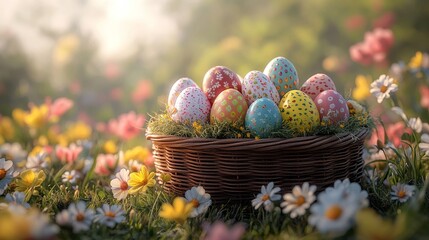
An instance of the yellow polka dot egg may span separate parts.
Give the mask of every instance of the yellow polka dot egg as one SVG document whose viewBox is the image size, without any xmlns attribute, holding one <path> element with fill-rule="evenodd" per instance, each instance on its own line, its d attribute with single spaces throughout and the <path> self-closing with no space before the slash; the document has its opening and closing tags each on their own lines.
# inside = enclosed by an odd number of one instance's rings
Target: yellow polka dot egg
<svg viewBox="0 0 429 240">
<path fill-rule="evenodd" d="M 235 89 L 228 89 L 221 92 L 216 98 L 212 106 L 210 116 L 210 121 L 213 125 L 214 122 L 221 122 L 238 123 L 241 127 L 244 123 L 245 116 L 248 108 L 246 101 L 241 93 Z"/>
<path fill-rule="evenodd" d="M 310 132 L 313 128 L 318 126 L 320 121 L 318 109 L 313 101 L 308 95 L 303 92 L 299 90 L 291 90 L 285 94 L 280 102 L 279 107 L 281 115 L 283 120 L 290 129 L 294 131 L 300 133 Z"/>
</svg>

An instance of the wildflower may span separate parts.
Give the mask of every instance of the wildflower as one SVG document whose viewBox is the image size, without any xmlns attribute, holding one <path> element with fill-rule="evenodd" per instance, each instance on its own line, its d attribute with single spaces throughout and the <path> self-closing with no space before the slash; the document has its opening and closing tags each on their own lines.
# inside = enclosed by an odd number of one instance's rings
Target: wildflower
<svg viewBox="0 0 429 240">
<path fill-rule="evenodd" d="M 82 147 L 75 144 L 71 144 L 67 149 L 67 147 L 57 146 L 55 150 L 56 152 L 56 156 L 61 162 L 66 163 L 74 163 L 77 159 L 79 155 L 82 151 L 83 149 Z"/>
<path fill-rule="evenodd" d="M 128 169 L 132 172 L 136 172 L 140 171 L 140 170 L 143 165 L 143 164 L 136 160 L 130 160 L 128 164 Z"/>
<path fill-rule="evenodd" d="M 368 194 L 366 191 L 362 190 L 360 185 L 357 183 L 351 183 L 349 179 L 347 177 L 344 181 L 339 180 L 335 180 L 334 187 L 328 187 L 325 191 L 329 193 L 335 191 L 342 193 L 342 196 L 346 199 L 357 199 L 359 202 L 359 207 L 367 207 L 369 203 L 367 197 L 368 199 Z"/>
<path fill-rule="evenodd" d="M 380 103 L 386 98 L 390 98 L 390 93 L 397 92 L 398 88 L 397 84 L 393 83 L 393 79 L 386 75 L 381 75 L 378 79 L 371 83 L 371 88 L 370 92 L 377 98 L 377 102 Z"/>
<path fill-rule="evenodd" d="M 415 186 L 411 185 L 404 184 L 398 183 L 397 185 L 393 185 L 391 188 L 391 198 L 392 200 L 396 200 L 402 203 L 406 202 L 410 198 L 414 195 L 414 192 L 416 188 Z"/>
<path fill-rule="evenodd" d="M 36 155 L 29 155 L 25 166 L 28 169 L 39 169 L 46 168 L 48 165 L 47 160 L 46 162 L 47 156 L 48 155 L 44 152 L 41 152 Z"/>
<path fill-rule="evenodd" d="M 139 146 L 137 146 L 133 148 L 126 151 L 125 150 L 124 157 L 124 162 L 127 163 L 132 160 L 136 160 L 142 163 L 150 156 L 150 151 L 146 148 Z"/>
<path fill-rule="evenodd" d="M 283 198 L 285 201 L 281 203 L 281 207 L 284 208 L 283 211 L 284 214 L 290 213 L 291 218 L 295 218 L 295 217 L 304 215 L 306 211 L 310 206 L 316 199 L 314 194 L 316 190 L 316 186 L 311 184 L 311 187 L 307 181 L 301 186 L 295 186 L 292 191 L 292 193 L 284 194 Z"/>
<path fill-rule="evenodd" d="M 114 119 L 110 120 L 108 128 L 111 133 L 117 136 L 123 140 L 129 140 L 133 138 L 139 134 L 141 129 L 142 128 L 145 121 L 145 119 L 143 115 L 139 115 L 134 112 L 128 112 L 130 113 L 119 115 L 118 119 Z"/>
<path fill-rule="evenodd" d="M 141 103 L 152 95 L 152 89 L 153 89 L 151 81 L 145 80 L 141 80 L 137 85 L 135 89 L 132 94 L 132 99 L 134 103 Z"/>
<path fill-rule="evenodd" d="M 0 146 L 0 156 L 6 156 L 6 158 L 12 160 L 16 168 L 17 167 L 24 167 L 25 163 L 24 160 L 25 160 L 27 156 L 27 152 L 22 148 L 21 144 L 17 143 L 5 143 Z"/>
<path fill-rule="evenodd" d="M 29 114 L 25 115 L 24 121 L 26 125 L 32 128 L 38 129 L 42 127 L 48 122 L 49 110 L 48 106 L 44 104 L 43 104 L 39 106 L 32 106 Z"/>
<path fill-rule="evenodd" d="M 89 139 L 91 135 L 92 131 L 91 127 L 85 123 L 80 121 L 68 126 L 64 133 L 64 138 L 68 140 L 70 142 L 75 142 L 87 139 Z"/>
<path fill-rule="evenodd" d="M 168 173 L 161 173 L 160 178 L 164 184 L 170 181 L 171 179 L 171 175 Z"/>
<path fill-rule="evenodd" d="M 429 56 L 427 53 L 423 53 L 419 51 L 415 53 L 415 55 L 410 61 L 408 65 L 411 70 L 415 71 L 420 69 L 421 68 L 427 68 L 429 65 Z"/>
<path fill-rule="evenodd" d="M 191 203 L 187 203 L 185 199 L 181 197 L 176 197 L 173 202 L 173 205 L 172 205 L 168 203 L 164 203 L 161 207 L 161 211 L 159 212 L 159 216 L 168 220 L 172 220 L 175 221 L 180 224 L 183 224 L 189 216 L 193 210 L 193 204 Z"/>
<path fill-rule="evenodd" d="M 426 85 L 421 85 L 419 89 L 421 98 L 420 101 L 420 105 L 424 108 L 429 108 L 429 87 L 425 86 Z"/>
<path fill-rule="evenodd" d="M 112 228 L 117 224 L 122 223 L 125 219 L 125 213 L 121 208 L 119 205 L 114 205 L 110 206 L 107 204 L 103 204 L 102 208 L 97 208 L 97 213 L 95 216 L 95 221 Z"/>
<path fill-rule="evenodd" d="M 231 227 L 227 226 L 225 223 L 218 221 L 211 225 L 207 224 L 204 225 L 204 233 L 205 237 L 200 239 L 209 240 L 218 240 L 222 239 L 229 240 L 240 240 L 245 232 L 245 228 L 244 224 L 240 223 L 237 223 Z"/>
<path fill-rule="evenodd" d="M 47 104 L 49 108 L 49 116 L 58 118 L 60 117 L 71 108 L 72 108 L 74 104 L 72 100 L 71 100 L 67 98 L 63 97 L 56 99 L 52 104 L 49 100 L 47 103 Z"/>
<path fill-rule="evenodd" d="M 64 183 L 68 183 L 75 184 L 80 177 L 80 174 L 75 170 L 71 170 L 73 171 L 66 171 L 62 176 L 62 182 Z"/>
<path fill-rule="evenodd" d="M 88 230 L 90 227 L 94 218 L 94 210 L 87 208 L 86 203 L 82 201 L 78 201 L 80 202 L 70 204 L 67 210 L 62 210 L 68 212 L 68 214 L 64 213 L 61 213 L 61 214 L 60 220 L 66 220 L 61 218 L 65 218 L 68 215 L 69 218 L 68 225 L 71 225 L 74 233 L 79 233 L 79 232 Z"/>
<path fill-rule="evenodd" d="M 103 148 L 104 152 L 108 154 L 115 154 L 118 150 L 118 149 L 115 142 L 113 140 L 109 140 L 104 143 Z"/>
<path fill-rule="evenodd" d="M 256 198 L 252 200 L 252 206 L 256 209 L 257 209 L 262 205 L 264 205 L 265 210 L 270 212 L 273 208 L 273 201 L 277 201 L 281 199 L 281 195 L 277 194 L 281 189 L 277 187 L 274 188 L 274 184 L 275 183 L 271 182 L 266 186 L 261 186 L 261 193 L 258 194 Z"/>
<path fill-rule="evenodd" d="M 94 171 L 97 174 L 101 176 L 107 176 L 109 175 L 115 170 L 118 160 L 116 156 L 111 154 L 99 154 L 96 159 L 96 163 Z"/>
<path fill-rule="evenodd" d="M 71 59 L 74 53 L 78 48 L 80 44 L 80 42 L 79 38 L 75 35 L 71 34 L 66 35 L 59 38 L 54 49 L 53 56 L 52 56 L 55 63 L 60 66 L 65 64 L 69 62 Z"/>
<path fill-rule="evenodd" d="M 359 201 L 356 195 L 351 195 L 347 198 L 344 198 L 342 191 L 334 191 L 328 192 L 326 191 L 319 194 L 317 199 L 317 203 L 313 204 L 310 209 L 311 214 L 308 219 L 309 224 L 315 226 L 318 231 L 325 233 L 341 234 L 348 230 L 352 225 L 355 214 L 359 207 Z"/>
<path fill-rule="evenodd" d="M 46 177 L 46 176 L 43 170 L 36 171 L 34 170 L 29 169 L 20 173 L 16 181 L 16 191 L 23 192 L 27 193 L 28 194 L 26 200 L 28 200 L 31 195 L 33 190 L 38 187 L 42 184 Z"/>
<path fill-rule="evenodd" d="M 149 172 L 145 166 L 142 166 L 140 171 L 139 172 L 135 172 L 130 174 L 130 179 L 128 182 L 129 186 L 131 186 L 131 188 L 129 191 L 130 195 L 138 192 L 143 193 L 149 188 L 147 187 L 152 187 L 154 186 L 156 182 L 154 178 L 155 174 L 154 172 Z"/>
<path fill-rule="evenodd" d="M 197 133 L 201 133 L 203 127 L 202 126 L 199 122 L 194 121 L 192 125 L 196 132 Z"/>
<path fill-rule="evenodd" d="M 358 75 L 355 80 L 356 87 L 353 90 L 352 95 L 355 100 L 359 101 L 363 101 L 367 99 L 370 95 L 370 80 L 366 77 L 362 75 Z"/>
<path fill-rule="evenodd" d="M 2 140 L 6 140 L 10 141 L 13 140 L 15 133 L 15 129 L 12 120 L 8 117 L 0 116 L 0 137 L 4 139 Z"/>
<path fill-rule="evenodd" d="M 194 208 L 191 214 L 190 213 L 190 217 L 195 217 L 202 214 L 206 212 L 208 208 L 211 204 L 212 203 L 210 194 L 206 193 L 204 188 L 201 186 L 197 186 L 199 187 L 192 187 L 191 190 L 187 190 L 185 193 L 185 197 L 188 203 L 192 203 L 192 204 Z"/>
<path fill-rule="evenodd" d="M 12 194 L 8 193 L 5 198 L 6 202 L 7 202 L 10 204 L 15 204 L 23 206 L 25 208 L 30 208 L 30 206 L 25 200 L 25 193 L 21 192 L 13 192 Z"/>
<path fill-rule="evenodd" d="M 12 113 L 12 117 L 20 126 L 24 126 L 26 125 L 25 120 L 25 118 L 27 114 L 27 112 L 22 109 L 18 108 L 14 109 L 13 109 Z"/>
<path fill-rule="evenodd" d="M 4 160 L 6 159 L 2 158 L 0 160 L 0 195 L 2 195 L 6 189 L 13 178 L 13 174 L 14 170 L 13 166 L 13 162 L 9 160 Z"/>
<path fill-rule="evenodd" d="M 421 143 L 419 143 L 419 148 L 424 152 L 425 152 L 426 155 L 429 155 L 429 134 L 425 134 L 427 133 L 423 134 L 422 133 L 421 139 Z"/>
<path fill-rule="evenodd" d="M 120 172 L 116 173 L 116 178 L 112 180 L 111 181 L 110 183 L 114 198 L 118 200 L 121 200 L 126 198 L 128 194 L 129 187 L 128 183 L 129 179 L 129 170 L 123 169 L 121 169 Z"/>
<path fill-rule="evenodd" d="M 421 119 L 419 117 L 417 118 L 411 118 L 408 122 L 409 127 L 415 131 L 415 132 L 420 133 L 421 133 L 423 127 Z"/>
</svg>

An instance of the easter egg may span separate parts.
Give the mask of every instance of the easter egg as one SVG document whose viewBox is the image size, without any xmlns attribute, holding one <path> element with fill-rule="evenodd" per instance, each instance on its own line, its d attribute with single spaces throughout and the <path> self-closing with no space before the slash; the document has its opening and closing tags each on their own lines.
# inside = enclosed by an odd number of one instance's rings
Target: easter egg
<svg viewBox="0 0 429 240">
<path fill-rule="evenodd" d="M 362 114 L 366 113 L 366 111 L 364 107 L 357 102 L 353 100 L 347 100 L 347 104 L 349 111 L 350 116 L 353 116 L 357 114 Z"/>
<path fill-rule="evenodd" d="M 310 131 L 315 127 L 319 125 L 319 114 L 316 106 L 312 99 L 306 94 L 299 90 L 292 90 L 285 94 L 280 102 L 279 107 L 282 117 L 288 127 L 294 131 L 300 133 L 304 133 Z"/>
<path fill-rule="evenodd" d="M 314 100 L 316 104 L 320 117 L 321 121 L 336 124 L 343 121 L 347 121 L 349 117 L 349 110 L 347 105 L 347 101 L 337 92 L 333 90 L 326 90 L 319 94 Z"/>
<path fill-rule="evenodd" d="M 312 76 L 303 83 L 305 84 L 302 85 L 300 90 L 307 94 L 308 95 L 314 100 L 320 93 L 326 90 L 335 90 L 336 92 L 336 88 L 334 83 L 330 77 L 325 74 L 319 73 Z"/>
<path fill-rule="evenodd" d="M 241 84 L 239 78 L 236 73 L 227 68 L 223 66 L 216 66 L 207 71 L 204 77 L 203 82 L 203 90 L 210 102 L 212 104 L 218 95 L 223 91 L 230 88 L 237 89 L 240 93 L 242 89 Z"/>
<path fill-rule="evenodd" d="M 250 105 L 245 118 L 245 124 L 246 128 L 250 130 L 252 134 L 262 138 L 268 137 L 272 132 L 281 128 L 282 126 L 282 118 L 279 111 L 278 106 L 270 99 L 266 98 L 262 98 L 255 101 Z"/>
<path fill-rule="evenodd" d="M 237 122 L 241 125 L 243 125 L 248 106 L 244 98 L 241 93 L 234 89 L 227 89 L 218 95 L 213 104 L 211 109 L 210 116 L 210 122 L 213 123 L 217 121 L 222 122 L 227 121 L 225 122 L 233 123 Z"/>
<path fill-rule="evenodd" d="M 249 105 L 258 99 L 263 98 L 268 98 L 278 104 L 280 100 L 278 93 L 276 90 L 274 85 L 266 75 L 259 71 L 251 71 L 244 76 L 242 88 L 243 88 L 242 92 L 248 104 Z"/>
<path fill-rule="evenodd" d="M 194 87 L 188 87 L 183 90 L 177 98 L 173 112 L 171 116 L 174 121 L 182 123 L 187 123 L 187 124 L 195 122 L 195 121 L 203 123 L 207 122 L 210 112 L 210 108 L 211 106 L 209 101 L 204 93 L 200 88 Z"/>
<path fill-rule="evenodd" d="M 267 65 L 264 70 L 264 74 L 267 75 L 274 84 L 279 94 L 281 99 L 288 91 L 298 89 L 299 80 L 297 72 L 293 64 L 287 59 L 283 57 L 276 57 L 270 61 Z"/>
<path fill-rule="evenodd" d="M 197 85 L 192 79 L 188 78 L 181 78 L 175 82 L 170 90 L 168 97 L 168 110 L 171 114 L 173 110 L 177 99 L 180 94 L 185 88 L 192 87 L 198 87 Z"/>
</svg>

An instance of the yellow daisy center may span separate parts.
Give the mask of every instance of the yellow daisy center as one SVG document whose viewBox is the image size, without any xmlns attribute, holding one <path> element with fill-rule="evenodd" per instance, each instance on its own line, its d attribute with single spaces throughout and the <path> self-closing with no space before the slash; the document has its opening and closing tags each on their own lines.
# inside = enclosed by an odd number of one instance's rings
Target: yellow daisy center
<svg viewBox="0 0 429 240">
<path fill-rule="evenodd" d="M 68 180 L 72 180 L 73 179 L 73 175 L 68 175 L 67 178 Z"/>
<path fill-rule="evenodd" d="M 80 222 L 84 221 L 85 217 L 84 214 L 80 213 L 79 212 L 76 216 L 76 221 Z"/>
<path fill-rule="evenodd" d="M 4 177 L 5 178 L 7 171 L 4 169 L 0 169 L 0 179 L 1 181 Z"/>
<path fill-rule="evenodd" d="M 200 204 L 198 200 L 194 199 L 193 198 L 190 202 L 193 206 L 195 208 L 199 207 Z"/>
<path fill-rule="evenodd" d="M 304 197 L 302 196 L 298 196 L 296 199 L 295 203 L 298 207 L 299 206 L 303 205 L 306 201 Z"/>
<path fill-rule="evenodd" d="M 331 206 L 325 211 L 325 217 L 330 220 L 337 220 L 341 216 L 343 211 L 341 207 L 339 205 L 335 204 Z"/>
<path fill-rule="evenodd" d="M 112 218 L 114 218 L 116 216 L 114 212 L 110 211 L 107 211 L 105 214 L 105 216 Z"/>
<path fill-rule="evenodd" d="M 380 87 L 380 92 L 385 93 L 388 89 L 389 88 L 385 85 L 384 85 Z"/>
<path fill-rule="evenodd" d="M 264 202 L 270 199 L 269 195 L 265 194 L 266 195 L 263 195 L 261 199 L 263 200 L 261 201 L 265 201 Z"/>
</svg>

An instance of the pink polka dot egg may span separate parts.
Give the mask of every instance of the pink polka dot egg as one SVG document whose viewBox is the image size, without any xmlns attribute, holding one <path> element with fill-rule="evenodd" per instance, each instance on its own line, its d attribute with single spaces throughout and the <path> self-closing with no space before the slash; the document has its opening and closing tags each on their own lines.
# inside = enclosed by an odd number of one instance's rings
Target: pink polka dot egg
<svg viewBox="0 0 429 240">
<path fill-rule="evenodd" d="M 318 95 L 314 100 L 320 116 L 320 120 L 329 124 L 336 124 L 347 121 L 349 117 L 349 110 L 347 105 L 347 101 L 344 99 L 342 95 L 337 92 L 333 90 L 325 90 Z"/>
<path fill-rule="evenodd" d="M 210 113 L 211 106 L 209 100 L 201 89 L 197 87 L 186 87 L 180 94 L 177 98 L 173 112 L 171 116 L 174 121 L 187 124 L 191 124 L 194 122 L 207 123 Z"/>
<path fill-rule="evenodd" d="M 331 78 L 325 74 L 321 73 L 317 73 L 319 74 L 315 74 L 305 81 L 301 88 L 299 89 L 308 95 L 314 100 L 320 93 L 326 90 L 336 90 L 335 84 Z"/>
</svg>

